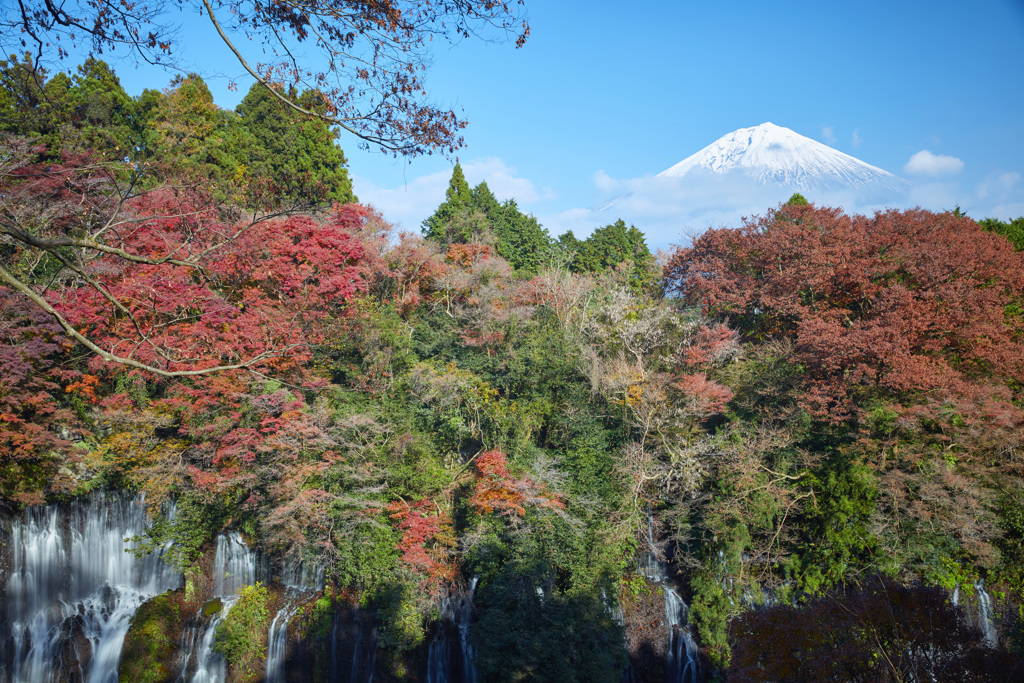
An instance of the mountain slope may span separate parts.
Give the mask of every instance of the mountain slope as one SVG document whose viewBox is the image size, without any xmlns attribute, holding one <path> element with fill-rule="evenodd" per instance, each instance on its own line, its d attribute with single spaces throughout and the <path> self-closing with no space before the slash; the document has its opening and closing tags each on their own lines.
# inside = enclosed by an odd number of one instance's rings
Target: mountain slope
<svg viewBox="0 0 1024 683">
<path fill-rule="evenodd" d="M 763 184 L 780 184 L 799 189 L 837 189 L 870 186 L 904 192 L 910 184 L 896 176 L 786 128 L 768 122 L 755 127 L 740 129 L 728 134 L 677 164 L 657 175 L 662 178 L 683 177 L 701 169 L 718 175 L 737 170 Z"/>
</svg>

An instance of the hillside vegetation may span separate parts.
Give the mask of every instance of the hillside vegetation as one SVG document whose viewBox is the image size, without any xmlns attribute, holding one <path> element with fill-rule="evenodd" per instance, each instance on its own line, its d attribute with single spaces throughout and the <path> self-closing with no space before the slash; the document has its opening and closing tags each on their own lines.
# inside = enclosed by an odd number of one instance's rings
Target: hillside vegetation
<svg viewBox="0 0 1024 683">
<path fill-rule="evenodd" d="M 377 611 L 380 647 L 399 653 L 421 647 L 450 588 L 479 578 L 473 630 L 479 680 L 620 681 L 629 657 L 644 678 L 642 655 L 622 648 L 624 632 L 613 606 L 641 604 L 656 589 L 636 568 L 643 553 L 660 552 L 685 596 L 708 670 L 732 680 L 826 680 L 899 680 L 910 670 L 963 680 L 1008 680 L 1024 647 L 1024 450 L 1024 264 L 1017 222 L 974 221 L 956 212 L 886 211 L 866 218 L 797 200 L 736 227 L 714 230 L 656 260 L 638 229 L 618 220 L 581 241 L 570 233 L 555 239 L 511 200 L 501 204 L 484 184 L 470 189 L 457 165 L 445 201 L 424 224 L 424 236 L 395 234 L 376 209 L 356 203 L 335 133 L 319 120 L 304 119 L 254 88 L 234 112 L 219 109 L 198 75 L 129 98 L 107 65 L 91 59 L 72 76 L 40 74 L 16 59 L 0 63 L 0 501 L 7 511 L 108 486 L 145 492 L 154 518 L 149 547 L 173 541 L 173 562 L 192 569 L 220 529 L 237 529 L 270 553 L 324 567 L 331 590 Z M 969 598 L 981 578 L 996 601 L 1000 639 L 993 649 L 946 599 L 956 586 Z M 932 645 L 946 648 L 948 660 L 909 661 Z M 923 636 L 916 609 L 935 616 Z M 906 621 L 881 619 L 896 602 Z"/>
</svg>

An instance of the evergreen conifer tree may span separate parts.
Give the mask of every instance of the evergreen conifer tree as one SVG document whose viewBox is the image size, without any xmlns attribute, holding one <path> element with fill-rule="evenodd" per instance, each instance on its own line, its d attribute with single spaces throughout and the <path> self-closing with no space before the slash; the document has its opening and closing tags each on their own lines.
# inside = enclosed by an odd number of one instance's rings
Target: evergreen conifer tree
<svg viewBox="0 0 1024 683">
<path fill-rule="evenodd" d="M 358 200 L 353 193 L 344 152 L 334 143 L 339 135 L 322 120 L 302 115 L 283 104 L 261 84 L 255 83 L 236 110 L 240 123 L 247 134 L 247 142 L 252 146 L 240 160 L 246 166 L 245 175 L 250 179 L 265 178 L 272 181 L 282 199 L 308 201 L 313 203 L 328 202 L 352 203 Z M 304 103 L 307 108 L 317 108 L 316 92 L 308 91 L 299 96 L 290 92 L 289 97 Z"/>
<path fill-rule="evenodd" d="M 472 193 L 465 179 L 461 164 L 456 162 L 446 193 L 446 199 L 437 209 L 434 214 L 423 222 L 423 232 L 426 238 L 434 240 L 444 244 L 467 242 L 469 237 L 465 228 L 460 229 L 453 225 L 460 214 L 470 209 L 473 198 Z"/>
</svg>

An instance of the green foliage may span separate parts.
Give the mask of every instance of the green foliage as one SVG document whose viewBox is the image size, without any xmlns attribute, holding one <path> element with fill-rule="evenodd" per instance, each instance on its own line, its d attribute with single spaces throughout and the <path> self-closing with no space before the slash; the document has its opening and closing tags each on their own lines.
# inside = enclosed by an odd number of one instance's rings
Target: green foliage
<svg viewBox="0 0 1024 683">
<path fill-rule="evenodd" d="M 1024 251 L 1024 215 L 1008 222 L 992 218 L 988 218 L 978 221 L 979 225 L 987 231 L 1004 236 L 1012 243 L 1015 251 Z"/>
<path fill-rule="evenodd" d="M 480 612 L 480 619 L 471 626 L 471 637 L 477 657 L 476 665 L 481 681 L 620 681 L 625 663 L 622 630 L 601 598 L 598 585 L 586 590 L 564 590 L 558 583 L 556 570 L 544 560 L 542 553 L 523 552 L 524 548 L 516 551 L 495 575 L 481 584 L 475 602 Z"/>
<path fill-rule="evenodd" d="M 372 518 L 359 520 L 354 524 L 344 523 L 351 519 L 352 512 L 344 509 L 339 505 L 336 514 L 337 518 L 342 521 L 346 533 L 337 535 L 334 540 L 334 560 L 331 573 L 340 586 L 352 587 L 364 591 L 374 591 L 394 573 L 399 554 L 396 548 L 399 538 L 398 532 L 392 527 Z"/>
<path fill-rule="evenodd" d="M 850 572 L 870 566 L 877 544 L 868 528 L 877 494 L 875 481 L 870 470 L 858 462 L 840 455 L 828 462 L 822 470 L 809 477 L 808 483 L 814 491 L 815 504 L 805 513 L 802 525 L 805 540 L 791 561 L 791 570 L 797 578 L 799 588 L 809 594 L 814 595 L 843 581 Z"/>
<path fill-rule="evenodd" d="M 235 675 L 243 682 L 257 681 L 262 674 L 267 651 L 267 636 L 271 618 L 268 606 L 270 596 L 266 587 L 260 583 L 244 587 L 225 618 L 217 625 L 213 649 L 224 655 Z"/>
<path fill-rule="evenodd" d="M 72 78 L 61 71 L 49 79 L 46 70 L 39 67 L 27 53 L 20 61 L 13 54 L 9 60 L 0 60 L 0 131 L 35 138 L 47 146 L 49 156 L 59 158 L 61 151 L 91 151 L 101 158 L 118 160 L 127 157 L 135 160 L 145 157 L 149 137 L 146 108 L 127 95 L 112 69 L 103 61 L 90 57 L 78 67 Z"/>
<path fill-rule="evenodd" d="M 535 274 L 546 261 L 551 241 L 547 233 L 534 217 L 521 213 L 514 199 L 499 203 L 484 181 L 470 190 L 457 163 L 446 196 L 446 200 L 423 225 L 425 236 L 444 246 L 482 242 L 494 245 L 498 255 L 505 259 L 518 273 Z"/>
<path fill-rule="evenodd" d="M 648 291 L 659 285 L 657 281 L 660 275 L 653 256 L 647 247 L 643 233 L 634 226 L 628 226 L 620 219 L 614 223 L 597 229 L 585 240 L 581 241 L 575 238 L 570 231 L 559 238 L 559 243 L 565 248 L 575 250 L 575 255 L 569 264 L 570 271 L 577 273 L 596 273 L 627 263 L 626 281 L 634 292 Z"/>
<path fill-rule="evenodd" d="M 536 274 L 546 261 L 551 241 L 547 232 L 533 216 L 523 214 L 513 198 L 499 204 L 484 181 L 471 191 L 470 210 L 478 212 L 486 220 L 486 229 L 493 234 L 498 254 L 510 263 L 514 270 L 527 274 Z"/>
<path fill-rule="evenodd" d="M 1019 595 L 1024 596 L 1024 497 L 1019 489 L 1004 491 L 998 500 L 999 523 L 1005 533 L 996 543 L 1001 555 L 1000 572 L 1010 585 Z"/>
<path fill-rule="evenodd" d="M 255 183 L 264 178 L 276 186 L 276 193 L 283 201 L 320 203 L 325 202 L 351 203 L 356 201 L 348 175 L 346 155 L 334 144 L 339 135 L 320 119 L 313 119 L 298 113 L 282 103 L 263 84 L 255 83 L 237 108 L 238 124 L 250 138 L 240 161 L 245 167 L 241 172 L 247 182 Z M 307 91 L 300 96 L 294 91 L 287 95 L 304 107 L 314 111 L 322 107 L 322 99 L 313 91 Z"/>
<path fill-rule="evenodd" d="M 119 679 L 141 683 L 160 683 L 167 681 L 176 664 L 177 648 L 182 615 L 179 605 L 171 599 L 171 593 L 163 593 L 143 603 L 134 614 L 123 644 L 118 672 Z"/>
<path fill-rule="evenodd" d="M 461 165 L 457 162 L 454 167 L 446 194 L 445 200 L 438 208 L 433 215 L 423 221 L 423 234 L 428 239 L 434 240 L 444 245 L 455 243 L 466 243 L 471 241 L 471 235 L 465 226 L 453 226 L 454 221 L 470 207 L 472 196 L 469 186 L 465 179 Z"/>
<path fill-rule="evenodd" d="M 250 205 L 266 206 L 355 202 L 344 153 L 334 144 L 338 134 L 321 120 L 303 116 L 282 104 L 264 86 L 256 84 L 238 106 L 237 114 L 219 109 L 204 81 L 196 74 L 176 77 L 164 92 L 148 89 L 136 98 L 128 97 L 114 71 L 104 62 L 90 56 L 72 77 L 57 72 L 52 78 L 28 56 L 0 61 L 0 131 L 36 138 L 47 146 L 49 156 L 58 158 L 62 151 L 89 151 L 101 159 L 152 162 L 210 185 L 219 198 Z M 323 107 L 323 99 L 314 92 L 292 92 L 286 94 L 302 106 L 315 112 Z"/>
<path fill-rule="evenodd" d="M 133 552 L 139 557 L 163 550 L 163 559 L 181 571 L 186 571 L 199 557 L 201 548 L 208 539 L 213 537 L 222 526 L 226 516 L 224 508 L 204 501 L 194 493 L 189 493 L 180 497 L 176 504 L 176 513 L 172 521 L 162 517 L 157 519 L 147 528 L 145 537 L 135 539 L 139 542 Z"/>
<path fill-rule="evenodd" d="M 802 194 L 798 193 L 794 193 L 787 201 L 785 204 L 791 206 L 806 206 L 810 204 L 810 203 Z"/>
<path fill-rule="evenodd" d="M 728 666 L 731 656 L 731 651 L 728 640 L 728 621 L 739 612 L 735 598 L 727 593 L 717 572 L 713 569 L 706 567 L 698 571 L 691 583 L 694 594 L 689 613 L 689 618 L 715 669 Z"/>
<path fill-rule="evenodd" d="M 413 649 L 422 644 L 425 635 L 424 622 L 425 618 L 423 602 L 414 585 L 407 581 L 393 580 L 374 594 L 373 604 L 377 607 L 378 627 L 378 643 L 381 648 L 402 652 Z"/>
</svg>

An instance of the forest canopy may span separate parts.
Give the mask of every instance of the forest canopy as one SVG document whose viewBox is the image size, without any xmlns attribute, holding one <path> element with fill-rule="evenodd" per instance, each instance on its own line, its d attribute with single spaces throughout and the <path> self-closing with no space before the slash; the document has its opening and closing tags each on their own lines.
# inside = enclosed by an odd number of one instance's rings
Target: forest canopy
<svg viewBox="0 0 1024 683">
<path fill-rule="evenodd" d="M 637 680 L 661 680 L 677 630 L 665 629 L 667 599 L 685 595 L 700 670 L 742 680 L 753 671 L 872 680 L 919 671 L 1007 677 L 1020 665 L 1024 579 L 1024 254 L 1012 243 L 1014 222 L 974 221 L 956 212 L 882 211 L 866 217 L 794 200 L 736 227 L 710 230 L 685 247 L 655 257 L 641 230 L 621 220 L 555 239 L 512 199 L 500 201 L 484 182 L 471 188 L 457 163 L 445 198 L 417 235 L 396 233 L 376 209 L 356 203 L 335 128 L 290 110 L 257 85 L 234 111 L 219 109 L 199 75 L 176 77 L 166 89 L 129 97 L 108 65 L 91 58 L 71 76 L 41 72 L 28 57 L 0 62 L 0 502 L 6 513 L 103 489 L 142 492 L 153 520 L 141 547 L 161 549 L 192 585 L 152 603 L 198 620 L 212 602 L 202 588 L 220 533 L 239 533 L 276 568 L 302 563 L 323 573 L 324 587 L 296 615 L 306 642 L 323 644 L 343 611 L 370 619 L 388 676 L 412 670 L 444 635 L 443 611 L 470 595 L 474 617 L 465 629 L 480 680 L 621 681 L 628 667 Z M 262 671 L 261 634 L 288 588 L 274 582 L 247 587 L 218 630 L 219 646 L 239 678 Z M 955 593 L 969 606 L 992 596 L 999 634 L 989 637 L 946 597 Z M 311 647 L 310 670 L 324 672 L 331 649 Z M 176 638 L 168 637 L 162 666 L 173 672 Z M 315 89 L 288 95 L 319 107 Z"/>
</svg>

